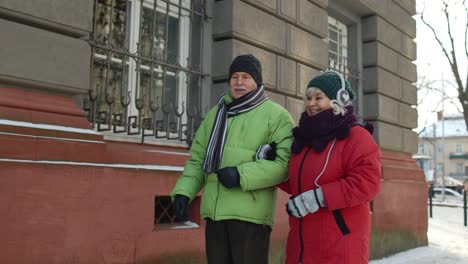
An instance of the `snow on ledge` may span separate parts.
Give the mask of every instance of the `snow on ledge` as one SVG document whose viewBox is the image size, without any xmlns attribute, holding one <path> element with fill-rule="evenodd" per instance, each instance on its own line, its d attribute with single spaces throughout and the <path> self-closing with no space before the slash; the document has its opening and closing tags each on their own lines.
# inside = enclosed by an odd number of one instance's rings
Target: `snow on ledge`
<svg viewBox="0 0 468 264">
<path fill-rule="evenodd" d="M 9 135 L 21 137 L 27 137 L 37 139 L 46 139 L 55 140 L 70 141 L 79 142 L 94 143 L 103 144 L 106 143 L 102 141 L 90 140 L 79 139 L 71 138 L 53 137 L 45 136 L 29 135 L 13 133 L 4 132 L 0 132 L 0 135 Z"/>
<path fill-rule="evenodd" d="M 0 125 L 6 125 L 24 127 L 41 129 L 52 130 L 69 132 L 86 134 L 101 135 L 101 134 L 93 130 L 89 129 L 85 129 L 70 127 L 60 126 L 56 125 L 42 124 L 38 124 L 27 122 L 20 121 L 16 121 L 4 119 L 0 119 Z"/>
<path fill-rule="evenodd" d="M 99 163 L 77 162 L 58 161 L 42 160 L 31 160 L 9 159 L 0 159 L 0 162 L 16 162 L 21 163 L 44 164 L 66 165 L 83 166 L 107 167 L 115 168 L 119 168 L 142 169 L 150 170 L 167 171 L 177 171 L 182 172 L 184 168 L 181 166 L 154 165 L 132 164 L 111 164 Z"/>
</svg>

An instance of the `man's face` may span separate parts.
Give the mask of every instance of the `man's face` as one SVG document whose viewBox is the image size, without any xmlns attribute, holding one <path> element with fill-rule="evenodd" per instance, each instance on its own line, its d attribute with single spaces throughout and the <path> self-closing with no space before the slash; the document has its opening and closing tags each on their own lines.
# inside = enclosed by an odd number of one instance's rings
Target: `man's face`
<svg viewBox="0 0 468 264">
<path fill-rule="evenodd" d="M 237 72 L 233 73 L 230 79 L 229 83 L 231 95 L 235 100 L 239 98 L 245 94 L 257 88 L 257 85 L 255 81 L 250 74 L 249 74 L 245 72 Z"/>
</svg>

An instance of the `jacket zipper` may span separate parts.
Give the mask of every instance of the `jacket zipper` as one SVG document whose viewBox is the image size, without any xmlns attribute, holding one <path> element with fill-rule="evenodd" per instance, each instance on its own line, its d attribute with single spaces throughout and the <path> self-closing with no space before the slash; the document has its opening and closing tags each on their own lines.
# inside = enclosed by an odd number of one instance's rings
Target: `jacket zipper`
<svg viewBox="0 0 468 264">
<path fill-rule="evenodd" d="M 218 204 L 219 197 L 220 193 L 220 184 L 221 184 L 218 180 L 217 187 L 217 193 L 215 205 L 214 212 L 214 219 L 212 220 L 216 220 L 216 215 Z M 230 135 L 230 131 L 233 123 L 236 118 L 236 116 L 234 116 L 231 122 L 231 124 L 230 126 L 228 121 L 227 123 L 228 129 L 227 133 L 227 137 L 225 142 L 227 143 Z M 222 159 L 221 162 L 222 164 Z M 223 150 L 224 152 L 224 149 Z"/>
<path fill-rule="evenodd" d="M 301 218 L 299 219 L 300 223 L 299 229 L 300 247 L 300 252 L 298 262 L 300 264 L 302 263 L 303 251 L 304 251 L 303 234 L 302 230 L 303 226 L 303 218 Z M 301 192 L 301 178 L 302 168 L 307 155 L 312 148 L 309 148 L 305 153 L 302 159 L 299 170 L 298 176 L 298 196 Z"/>
<path fill-rule="evenodd" d="M 219 192 L 220 186 L 219 186 L 220 184 L 218 180 L 217 187 L 217 194 L 216 199 L 215 206 L 213 214 L 213 219 L 211 220 L 216 220 L 216 215 L 218 204 L 219 195 L 220 191 Z"/>
</svg>

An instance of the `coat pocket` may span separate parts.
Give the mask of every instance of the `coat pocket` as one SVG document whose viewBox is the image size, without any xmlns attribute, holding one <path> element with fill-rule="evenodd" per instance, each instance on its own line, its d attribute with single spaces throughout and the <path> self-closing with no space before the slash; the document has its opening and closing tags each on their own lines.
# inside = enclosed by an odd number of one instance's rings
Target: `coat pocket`
<svg viewBox="0 0 468 264">
<path fill-rule="evenodd" d="M 341 210 L 337 209 L 338 210 L 333 210 L 333 215 L 336 223 L 338 227 L 343 235 L 346 235 L 350 233 L 350 231 L 345 221 L 341 212 Z"/>
</svg>

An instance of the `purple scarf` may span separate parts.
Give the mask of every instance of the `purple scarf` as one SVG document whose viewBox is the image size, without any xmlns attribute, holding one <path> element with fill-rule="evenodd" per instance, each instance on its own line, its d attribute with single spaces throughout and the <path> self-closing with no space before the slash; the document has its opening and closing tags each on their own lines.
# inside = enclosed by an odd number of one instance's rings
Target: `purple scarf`
<svg viewBox="0 0 468 264">
<path fill-rule="evenodd" d="M 303 147 L 308 146 L 312 148 L 317 152 L 322 152 L 326 147 L 329 141 L 335 138 L 340 139 L 346 138 L 349 134 L 351 127 L 359 124 L 355 115 L 353 106 L 346 107 L 347 112 L 344 116 L 340 115 L 333 115 L 333 109 L 327 110 L 310 117 L 306 112 L 302 113 L 298 126 L 293 129 L 294 141 L 291 148 L 292 152 L 296 154 L 301 152 Z M 365 128 L 372 134 L 373 132 L 373 128 L 372 124 L 366 124 Z"/>
</svg>

